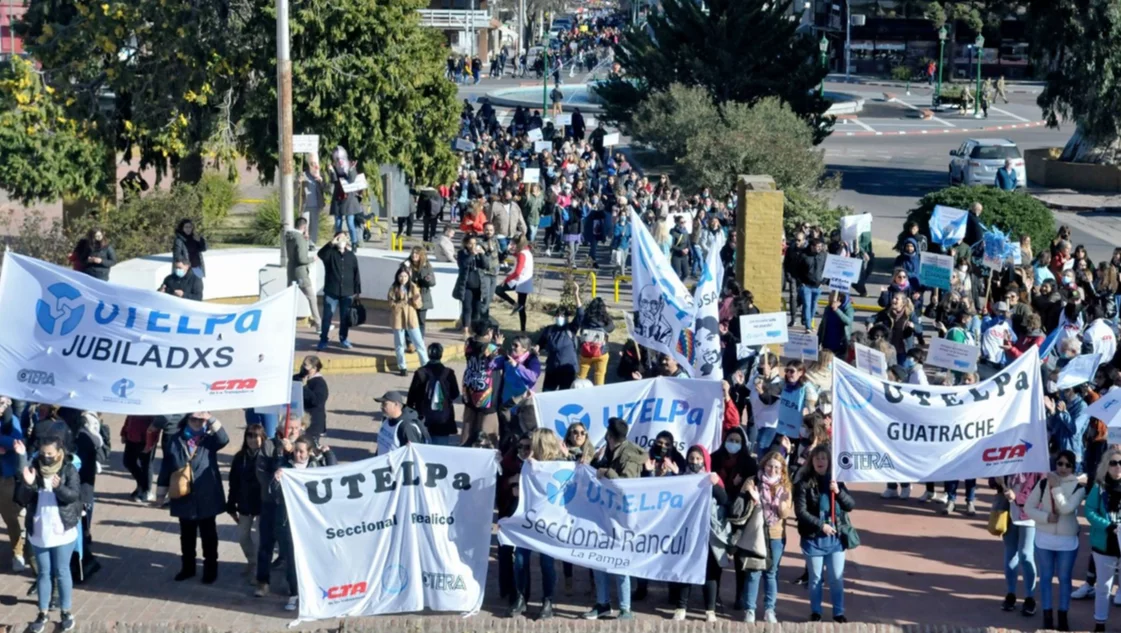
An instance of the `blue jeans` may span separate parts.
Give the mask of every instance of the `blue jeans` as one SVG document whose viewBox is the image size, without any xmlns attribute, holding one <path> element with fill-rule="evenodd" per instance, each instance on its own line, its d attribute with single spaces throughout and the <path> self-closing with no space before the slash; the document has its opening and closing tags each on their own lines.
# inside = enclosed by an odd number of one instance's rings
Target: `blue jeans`
<svg viewBox="0 0 1121 633">
<path fill-rule="evenodd" d="M 1053 609 L 1052 579 L 1057 574 L 1059 583 L 1059 611 L 1069 611 L 1071 598 L 1073 567 L 1078 553 L 1078 549 L 1067 551 L 1057 551 L 1040 548 L 1035 548 L 1035 555 L 1038 564 L 1039 582 L 1041 597 L 1040 601 L 1042 609 L 1049 610 Z"/>
<path fill-rule="evenodd" d="M 1033 596 L 1036 585 L 1036 567 L 1034 557 L 1034 546 L 1035 526 L 1031 527 L 1009 524 L 1007 532 L 1002 537 L 1004 545 L 1004 571 L 1006 583 L 1006 594 L 1016 594 L 1018 573 L 1022 572 L 1025 592 L 1024 597 Z"/>
<path fill-rule="evenodd" d="M 349 234 L 350 242 L 353 248 L 357 249 L 360 243 L 358 230 L 355 221 L 355 215 L 335 215 L 334 230 L 336 234 L 343 230 L 344 223 Z"/>
<path fill-rule="evenodd" d="M 952 502 L 956 501 L 959 481 L 949 481 L 944 483 L 944 488 L 948 501 Z M 965 482 L 965 494 L 967 502 L 975 502 L 977 479 L 967 479 Z"/>
<path fill-rule="evenodd" d="M 610 585 L 616 585 L 620 611 L 631 611 L 631 584 L 629 576 L 613 574 L 594 569 L 594 580 L 597 605 L 610 605 Z"/>
<path fill-rule="evenodd" d="M 768 546 L 770 550 L 770 563 L 766 570 L 755 570 L 749 571 L 743 597 L 746 610 L 754 611 L 757 603 L 760 580 L 764 581 L 765 596 L 764 601 L 764 610 L 769 611 L 775 610 L 777 602 L 778 585 L 777 576 L 784 549 L 783 539 L 768 539 Z"/>
<path fill-rule="evenodd" d="M 704 260 L 704 256 L 699 246 L 693 245 L 691 248 L 692 261 L 691 259 L 691 271 L 693 276 L 699 279 L 703 273 Z"/>
<path fill-rule="evenodd" d="M 424 342 L 421 334 L 419 328 L 407 329 L 397 329 L 393 330 L 396 359 L 398 369 L 407 369 L 407 365 L 405 355 L 406 344 L 405 343 L 406 338 L 410 339 L 415 347 L 420 360 L 420 366 L 425 366 L 428 362 L 428 357 L 426 351 Z"/>
<path fill-rule="evenodd" d="M 802 303 L 802 315 L 803 323 L 808 329 L 812 322 L 817 307 L 817 303 L 821 292 L 820 287 L 810 287 L 804 284 L 798 287 Z"/>
<path fill-rule="evenodd" d="M 326 344 L 327 343 L 330 326 L 335 313 L 338 312 L 339 316 L 339 341 L 346 341 L 348 337 L 349 327 L 348 313 L 352 303 L 352 297 L 335 297 L 324 295 L 324 300 L 323 321 L 321 325 L 320 344 Z"/>
<path fill-rule="evenodd" d="M 822 614 L 823 584 L 823 568 L 828 568 L 828 578 L 832 608 L 834 617 L 844 615 L 843 580 L 843 575 L 845 560 L 845 553 L 843 550 L 826 556 L 807 556 L 811 612 L 815 614 Z"/>
<path fill-rule="evenodd" d="M 773 443 L 777 434 L 777 427 L 773 428 L 759 428 L 757 433 L 756 446 L 757 457 L 762 458 L 766 453 Z"/>
<path fill-rule="evenodd" d="M 277 541 L 276 527 L 277 505 L 274 503 L 262 502 L 258 526 L 259 534 L 259 541 L 256 572 L 257 581 L 263 583 L 269 583 L 273 551 Z"/>
<path fill-rule="evenodd" d="M 62 612 L 70 612 L 72 605 L 73 584 L 70 566 L 70 562 L 77 544 L 77 538 L 70 543 L 50 548 L 42 548 L 32 545 L 35 558 L 37 573 L 37 587 L 38 607 L 41 612 L 48 612 L 52 590 L 52 579 L 57 582 L 60 607 Z"/>
<path fill-rule="evenodd" d="M 523 548 L 516 548 L 514 555 L 514 567 L 515 587 L 528 589 L 530 585 L 530 561 L 533 551 Z M 555 562 L 553 558 L 544 554 L 539 554 L 539 561 L 542 578 L 543 600 L 552 600 L 554 596 L 556 580 Z"/>
</svg>

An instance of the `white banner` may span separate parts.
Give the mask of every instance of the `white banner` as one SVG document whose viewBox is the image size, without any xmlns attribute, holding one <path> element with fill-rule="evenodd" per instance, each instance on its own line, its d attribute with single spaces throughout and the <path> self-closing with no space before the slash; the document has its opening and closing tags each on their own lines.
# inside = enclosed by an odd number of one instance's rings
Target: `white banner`
<svg viewBox="0 0 1121 633">
<path fill-rule="evenodd" d="M 304 134 L 302 135 L 293 135 L 292 140 L 293 154 L 309 154 L 317 157 L 319 151 L 319 143 L 320 139 L 319 135 L 313 134 Z"/>
<path fill-rule="evenodd" d="M 526 168 L 523 173 L 523 177 L 522 182 L 525 183 L 534 184 L 540 182 L 540 168 Z"/>
<path fill-rule="evenodd" d="M 683 352 L 692 362 L 689 372 L 692 377 L 719 380 L 723 379 L 722 354 L 719 326 L 719 294 L 723 284 L 724 270 L 719 254 L 719 249 L 712 248 L 707 255 L 702 276 L 695 289 L 694 295 L 695 315 L 694 328 L 681 331 L 679 338 L 679 352 Z"/>
<path fill-rule="evenodd" d="M 158 292 L 119 286 L 75 271 L 10 252 L 5 257 L 0 282 L 0 305 L 4 306 L 3 326 L 0 330 L 0 393 L 28 401 L 119 414 L 170 415 L 194 411 L 235 409 L 272 405 L 287 402 L 293 370 L 297 294 L 294 286 L 252 305 L 223 305 L 193 301 Z"/>
<path fill-rule="evenodd" d="M 682 331 L 694 326 L 694 299 L 672 268 L 669 262 L 638 215 L 632 209 L 631 213 L 632 241 L 632 262 L 634 329 L 634 342 L 655 351 L 672 355 L 683 369 L 689 371 L 692 367 L 691 360 L 678 351 Z"/>
<path fill-rule="evenodd" d="M 603 138 L 603 143 L 604 147 L 610 147 L 615 146 L 620 144 L 621 140 L 620 133 L 616 132 L 613 133 L 605 134 Z"/>
<path fill-rule="evenodd" d="M 303 391 L 304 386 L 302 381 L 292 381 L 290 393 L 289 402 L 271 407 L 256 408 L 257 413 L 277 415 L 282 424 L 289 416 L 297 420 L 302 419 L 305 412 L 304 406 Z"/>
<path fill-rule="evenodd" d="M 525 463 L 521 472 L 519 500 L 515 515 L 498 521 L 500 541 L 539 552 L 584 567 L 633 577 L 689 584 L 703 584 L 708 556 L 710 529 L 711 480 L 707 474 L 635 479 L 598 479 L 590 467 L 569 462 L 538 462 L 530 460 Z"/>
<path fill-rule="evenodd" d="M 723 394 L 721 381 L 661 377 L 650 379 L 624 382 L 576 390 L 546 392 L 533 395 L 538 427 L 552 428 L 563 438 L 570 424 L 580 422 L 587 428 L 589 441 L 598 446 L 604 443 L 608 419 L 618 417 L 627 421 L 630 426 L 628 439 L 645 448 L 650 447 L 659 431 L 671 431 L 677 447 L 683 454 L 689 446 L 700 445 L 711 451 L 718 449 L 722 442 Z"/>
<path fill-rule="evenodd" d="M 944 338 L 932 338 L 928 350 L 926 364 L 936 367 L 963 372 L 976 372 L 980 348 L 974 345 L 954 342 Z"/>
<path fill-rule="evenodd" d="M 977 384 L 957 387 L 921 386 L 889 382 L 872 377 L 839 360 L 835 361 L 833 375 L 834 411 L 833 456 L 836 480 L 845 482 L 952 481 L 1050 470 L 1039 356 L 1034 347 L 1014 363 L 990 379 Z"/>
<path fill-rule="evenodd" d="M 281 484 L 292 534 L 299 591 L 299 620 L 422 611 L 426 607 L 438 611 L 475 612 L 482 603 L 486 580 L 498 462 L 497 452 L 489 450 L 410 444 L 382 456 L 327 468 L 282 470 Z"/>
<path fill-rule="evenodd" d="M 1101 396 L 1098 400 L 1086 408 L 1085 413 L 1087 416 L 1099 418 L 1108 426 L 1121 426 L 1121 388 L 1114 387 Z M 1111 439 L 1110 443 L 1114 443 Z"/>
</svg>

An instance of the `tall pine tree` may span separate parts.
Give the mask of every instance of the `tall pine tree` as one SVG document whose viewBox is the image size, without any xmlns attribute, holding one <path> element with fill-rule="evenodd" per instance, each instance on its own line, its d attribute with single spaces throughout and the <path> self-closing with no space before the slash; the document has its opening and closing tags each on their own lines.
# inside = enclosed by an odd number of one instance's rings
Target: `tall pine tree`
<svg viewBox="0 0 1121 633">
<path fill-rule="evenodd" d="M 651 12 L 646 28 L 628 31 L 615 48 L 616 58 L 623 70 L 623 76 L 613 76 L 595 89 L 604 104 L 607 119 L 626 125 L 639 103 L 652 93 L 666 91 L 673 83 L 704 88 L 718 105 L 731 101 L 751 105 L 768 96 L 779 96 L 815 128 L 817 143 L 828 135 L 833 119 L 824 115 L 830 104 L 818 96 L 816 88 L 827 71 L 821 65 L 818 43 L 814 38 L 797 32 L 799 22 L 791 19 L 791 2 L 759 0 L 709 0 L 702 5 L 694 0 L 662 0 L 660 12 Z"/>
</svg>

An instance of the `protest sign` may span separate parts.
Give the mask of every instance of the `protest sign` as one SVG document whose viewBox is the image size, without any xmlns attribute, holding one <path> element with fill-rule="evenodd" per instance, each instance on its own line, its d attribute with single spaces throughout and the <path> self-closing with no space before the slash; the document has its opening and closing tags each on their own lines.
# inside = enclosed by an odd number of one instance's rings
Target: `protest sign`
<svg viewBox="0 0 1121 633">
<path fill-rule="evenodd" d="M 527 136 L 529 140 L 536 143 L 543 140 L 543 134 L 541 128 L 534 128 L 527 131 Z"/>
<path fill-rule="evenodd" d="M 1002 270 L 1006 253 L 1006 237 L 998 231 L 985 232 L 983 239 L 984 243 L 984 249 L 983 264 L 994 272 L 998 272 Z"/>
<path fill-rule="evenodd" d="M 789 332 L 787 341 L 783 346 L 782 356 L 789 359 L 812 360 L 818 360 L 818 347 L 819 343 L 817 335 L 812 332 Z"/>
<path fill-rule="evenodd" d="M 723 414 L 723 393 L 721 381 L 660 377 L 598 386 L 585 389 L 545 392 L 534 395 L 537 426 L 554 429 L 560 437 L 564 437 L 570 425 L 578 422 L 584 425 L 590 441 L 597 446 L 605 442 L 607 423 L 611 417 L 619 417 L 627 421 L 630 426 L 628 439 L 644 448 L 652 445 L 658 432 L 665 430 L 673 433 L 678 449 L 684 454 L 688 447 L 697 444 L 714 451 L 720 446 Z"/>
<path fill-rule="evenodd" d="M 307 154 L 317 156 L 319 152 L 319 135 L 310 134 L 304 135 L 293 135 L 292 140 L 293 154 Z"/>
<path fill-rule="evenodd" d="M 779 344 L 786 343 L 788 339 L 787 316 L 784 312 L 740 316 L 740 339 L 741 343 L 752 346 L 756 345 Z"/>
<path fill-rule="evenodd" d="M 1060 370 L 1056 385 L 1057 389 L 1068 389 L 1084 384 L 1093 380 L 1098 367 L 1101 363 L 1102 359 L 1100 354 L 1083 354 L 1073 358 Z"/>
<path fill-rule="evenodd" d="M 589 466 L 565 461 L 528 461 L 522 466 L 517 509 L 513 516 L 499 520 L 499 542 L 541 553 L 579 566 L 637 578 L 692 584 L 704 583 L 709 548 L 712 483 L 707 474 L 635 479 L 600 479 Z"/>
<path fill-rule="evenodd" d="M 1090 417 L 1095 417 L 1103 421 L 1107 426 L 1112 427 L 1116 426 L 1121 428 L 1121 389 L 1114 388 L 1103 394 L 1098 400 L 1087 407 L 1084 413 Z"/>
<path fill-rule="evenodd" d="M 289 416 L 297 421 L 302 418 L 305 412 L 303 394 L 303 382 L 294 380 L 291 384 L 289 402 L 282 404 L 269 407 L 259 407 L 255 408 L 256 413 L 276 415 L 283 422 Z"/>
<path fill-rule="evenodd" d="M 921 286 L 948 290 L 952 287 L 953 256 L 924 252 L 920 256 L 920 270 L 919 279 Z"/>
<path fill-rule="evenodd" d="M 980 350 L 979 346 L 953 342 L 944 338 L 932 338 L 928 349 L 926 364 L 936 367 L 963 372 L 975 372 L 977 368 L 977 363 Z"/>
<path fill-rule="evenodd" d="M 834 364 L 833 376 L 834 410 L 833 448 L 834 478 L 846 482 L 954 481 L 1050 471 L 1039 357 L 1034 347 L 1011 365 L 991 378 L 977 384 L 954 387 L 892 383 L 868 375 L 837 359 Z"/>
<path fill-rule="evenodd" d="M 523 177 L 522 182 L 531 184 L 540 183 L 540 168 L 526 168 L 523 172 Z"/>
<path fill-rule="evenodd" d="M 472 613 L 481 607 L 486 581 L 492 526 L 490 513 L 478 509 L 493 507 L 499 456 L 492 450 L 412 444 L 381 456 L 331 467 L 303 469 L 282 468 L 281 484 L 291 533 L 299 590 L 299 620 L 305 620 L 433 610 Z"/>
<path fill-rule="evenodd" d="M 4 327 L 0 329 L 0 393 L 23 400 L 101 412 L 144 415 L 180 414 L 191 411 L 239 409 L 287 402 L 291 383 L 296 321 L 296 290 L 294 286 L 254 304 L 234 306 L 194 301 L 163 293 L 112 284 L 72 270 L 9 252 L 0 274 L 0 299 L 4 306 Z"/>
<path fill-rule="evenodd" d="M 470 152 L 476 150 L 476 144 L 466 139 L 460 138 L 456 138 L 454 145 L 454 149 L 457 151 Z"/>
<path fill-rule="evenodd" d="M 534 143 L 534 153 L 539 153 L 548 152 L 552 151 L 553 146 L 552 142 L 548 141 L 541 140 Z"/>
<path fill-rule="evenodd" d="M 353 183 L 345 183 L 341 186 L 344 192 L 349 193 L 364 190 L 368 188 L 368 183 L 365 174 L 358 174 Z"/>
<path fill-rule="evenodd" d="M 870 232 L 872 227 L 872 216 L 869 212 L 861 214 L 845 216 L 841 217 L 840 222 L 841 240 L 850 244 L 857 242 L 861 234 Z"/>
<path fill-rule="evenodd" d="M 695 318 L 693 329 L 682 330 L 679 336 L 679 352 L 690 359 L 692 364 L 688 371 L 691 377 L 723 380 L 722 355 L 719 321 L 720 290 L 723 286 L 724 269 L 720 259 L 720 249 L 710 248 L 706 259 L 701 278 L 694 291 Z"/>
<path fill-rule="evenodd" d="M 604 147 L 610 147 L 618 145 L 620 142 L 620 134 L 617 132 L 604 135 L 603 139 L 603 143 Z"/>
<path fill-rule="evenodd" d="M 932 241 L 947 250 L 964 239 L 967 226 L 968 212 L 964 210 L 940 205 L 936 205 L 929 222 L 929 227 Z"/>
<path fill-rule="evenodd" d="M 880 351 L 860 344 L 855 344 L 855 359 L 857 368 L 878 378 L 887 379 L 887 372 L 888 364 L 886 356 Z"/>
<path fill-rule="evenodd" d="M 555 116 L 555 124 L 558 126 L 567 126 L 572 124 L 572 113 L 560 113 Z"/>
<path fill-rule="evenodd" d="M 862 259 L 829 254 L 826 259 L 823 275 L 830 280 L 830 289 L 848 294 L 851 290 L 851 285 L 859 280 L 862 266 Z"/>
</svg>

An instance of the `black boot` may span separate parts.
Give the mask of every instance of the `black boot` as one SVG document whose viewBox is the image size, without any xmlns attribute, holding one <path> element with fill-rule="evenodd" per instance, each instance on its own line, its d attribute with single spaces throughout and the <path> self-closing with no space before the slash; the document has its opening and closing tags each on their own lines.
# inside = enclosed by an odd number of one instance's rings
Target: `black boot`
<svg viewBox="0 0 1121 633">
<path fill-rule="evenodd" d="M 205 584 L 212 584 L 217 580 L 218 572 L 218 564 L 216 560 L 204 560 L 203 568 L 202 583 Z"/>
<path fill-rule="evenodd" d="M 1071 631 L 1068 619 L 1068 611 L 1059 610 L 1058 612 L 1057 631 Z"/>
<path fill-rule="evenodd" d="M 1050 609 L 1045 609 L 1042 613 L 1043 620 L 1043 624 L 1042 628 L 1049 631 L 1054 629 L 1054 624 L 1053 611 Z"/>
<path fill-rule="evenodd" d="M 1105 633 L 1106 629 L 1105 623 L 1096 622 L 1094 628 L 1094 633 Z"/>
<path fill-rule="evenodd" d="M 524 596 L 520 594 L 516 594 L 514 601 L 507 612 L 507 618 L 513 618 L 522 615 L 526 610 L 526 602 Z"/>
<path fill-rule="evenodd" d="M 196 563 L 193 559 L 189 561 L 185 559 L 183 559 L 181 571 L 173 579 L 178 582 L 194 577 L 196 574 Z"/>
</svg>

